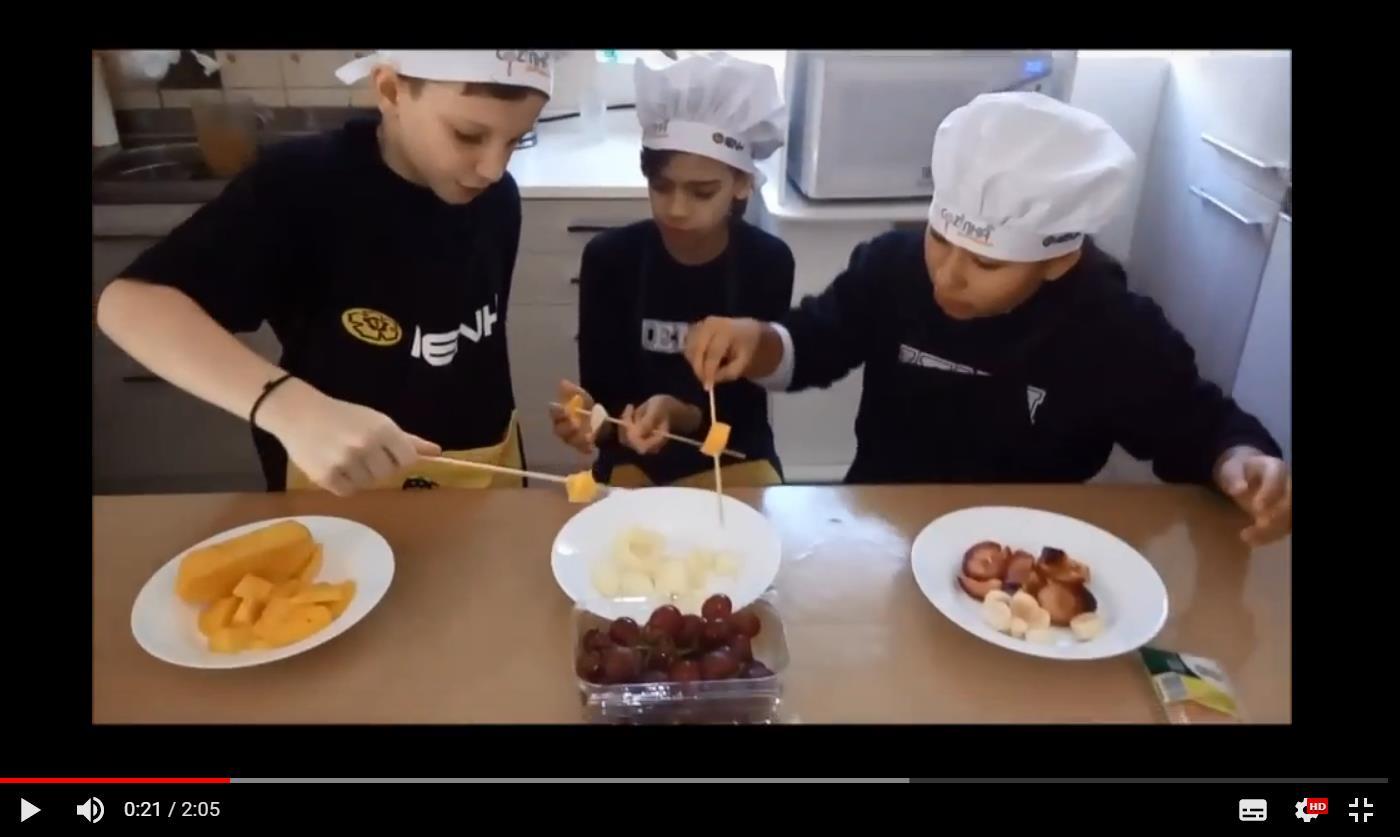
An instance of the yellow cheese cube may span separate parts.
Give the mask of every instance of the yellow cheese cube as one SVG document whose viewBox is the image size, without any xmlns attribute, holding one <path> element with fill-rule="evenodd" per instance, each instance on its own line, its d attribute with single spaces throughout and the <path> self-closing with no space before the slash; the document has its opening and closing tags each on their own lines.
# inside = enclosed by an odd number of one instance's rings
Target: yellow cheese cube
<svg viewBox="0 0 1400 837">
<path fill-rule="evenodd" d="M 238 597 L 230 596 L 221 599 L 212 605 L 208 606 L 200 615 L 198 619 L 199 630 L 206 636 L 210 637 L 219 630 L 229 626 L 233 615 L 240 603 Z"/>
<path fill-rule="evenodd" d="M 599 487 L 590 471 L 583 471 L 570 475 L 566 478 L 565 487 L 569 503 L 587 503 L 592 501 L 597 495 Z"/>
<path fill-rule="evenodd" d="M 339 584 L 321 582 L 309 586 L 289 599 L 292 605 L 299 605 L 318 604 L 338 601 L 344 597 L 347 591 Z"/>
<path fill-rule="evenodd" d="M 710 457 L 719 456 L 728 444 L 732 426 L 721 422 L 714 422 L 701 447 L 701 452 Z"/>
<path fill-rule="evenodd" d="M 253 598 L 239 599 L 239 604 L 230 621 L 230 626 L 251 626 L 258 618 L 262 609 L 262 604 Z"/>
<path fill-rule="evenodd" d="M 300 573 L 297 580 L 305 584 L 309 584 L 314 582 L 322 567 L 323 561 L 323 546 L 319 543 L 315 543 L 310 561 L 307 565 Z"/>
<path fill-rule="evenodd" d="M 273 583 L 256 575 L 249 574 L 244 576 L 234 588 L 233 595 L 241 599 L 249 599 L 259 602 L 265 602 L 270 598 L 274 589 Z"/>
<path fill-rule="evenodd" d="M 211 651 L 218 653 L 237 653 L 249 647 L 253 639 L 252 629 L 250 625 L 239 625 L 219 629 L 210 638 L 209 646 Z"/>
<path fill-rule="evenodd" d="M 575 394 L 565 403 L 565 413 L 569 416 L 573 416 L 583 409 L 584 400 L 581 395 Z"/>
</svg>

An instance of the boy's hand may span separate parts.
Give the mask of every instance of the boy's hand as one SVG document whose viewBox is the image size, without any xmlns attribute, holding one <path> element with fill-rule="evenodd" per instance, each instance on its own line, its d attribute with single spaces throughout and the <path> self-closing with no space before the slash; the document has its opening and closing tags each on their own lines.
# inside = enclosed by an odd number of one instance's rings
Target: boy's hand
<svg viewBox="0 0 1400 837">
<path fill-rule="evenodd" d="M 1244 541 L 1255 546 L 1266 544 L 1291 532 L 1291 475 L 1285 462 L 1251 447 L 1243 446 L 1230 449 L 1220 459 L 1215 470 L 1216 484 L 1253 518 L 1253 523 L 1240 532 Z"/>
<path fill-rule="evenodd" d="M 559 407 L 551 406 L 550 411 L 555 435 L 567 444 L 584 454 L 592 454 L 595 450 L 596 437 L 590 428 L 587 417 L 577 414 L 568 414 Z M 561 380 L 558 391 L 557 402 L 565 405 L 575 394 L 583 398 L 582 409 L 591 410 L 595 403 L 591 396 L 579 386 L 568 380 Z"/>
<path fill-rule="evenodd" d="M 662 394 L 654 396 L 635 409 L 629 404 L 620 419 L 627 423 L 622 435 L 624 443 L 639 453 L 648 454 L 659 450 L 667 441 L 666 434 L 675 428 L 680 432 L 693 432 L 699 425 L 703 418 L 699 408 L 685 403 L 671 396 Z"/>
<path fill-rule="evenodd" d="M 442 452 L 439 446 L 402 430 L 388 417 L 370 408 L 328 397 L 298 379 L 291 379 L 268 396 L 258 416 L 258 423 L 282 443 L 291 461 L 316 484 L 340 496 L 371 488 L 400 473 L 423 456 L 436 456 Z"/>
<path fill-rule="evenodd" d="M 781 342 L 777 358 L 766 368 L 753 368 L 755 356 L 759 351 L 767 326 L 758 320 L 709 317 L 689 329 L 684 354 L 698 379 L 707 386 L 735 380 L 748 375 L 762 376 L 771 373 L 781 358 Z"/>
</svg>

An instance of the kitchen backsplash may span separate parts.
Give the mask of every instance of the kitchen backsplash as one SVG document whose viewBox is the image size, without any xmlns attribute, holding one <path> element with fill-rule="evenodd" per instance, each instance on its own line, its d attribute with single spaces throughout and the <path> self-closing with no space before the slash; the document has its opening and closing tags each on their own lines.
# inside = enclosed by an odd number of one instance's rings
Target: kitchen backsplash
<svg viewBox="0 0 1400 837">
<path fill-rule="evenodd" d="M 358 55 L 368 54 L 368 50 L 215 50 L 221 66 L 219 72 L 221 87 L 183 89 L 161 86 L 152 80 L 124 75 L 118 63 L 116 50 L 103 51 L 104 73 L 115 109 L 184 108 L 197 101 L 250 101 L 266 107 L 316 107 L 373 106 L 374 98 L 366 82 L 348 88 L 335 77 L 334 70 Z"/>
<path fill-rule="evenodd" d="M 215 50 L 220 63 L 221 86 L 179 89 L 144 78 L 126 77 L 118 65 L 117 50 L 103 51 L 104 73 L 115 109 L 186 108 L 196 101 L 248 101 L 267 107 L 315 107 L 374 106 L 374 97 L 366 81 L 352 87 L 345 86 L 333 75 L 336 69 L 356 56 L 368 54 L 371 50 Z M 561 58 L 556 73 L 555 94 L 545 113 L 575 110 L 585 75 L 583 63 L 593 60 L 590 50 L 572 51 Z M 633 102 L 632 66 L 599 65 L 596 77 L 610 106 Z"/>
</svg>

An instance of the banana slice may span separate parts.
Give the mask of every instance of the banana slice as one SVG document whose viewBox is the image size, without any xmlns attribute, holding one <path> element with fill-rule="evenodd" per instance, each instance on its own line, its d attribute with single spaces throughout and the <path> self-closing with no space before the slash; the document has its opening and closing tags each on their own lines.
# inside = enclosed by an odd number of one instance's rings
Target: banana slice
<svg viewBox="0 0 1400 837">
<path fill-rule="evenodd" d="M 654 579 L 657 594 L 667 598 L 683 594 L 689 590 L 687 571 L 683 562 L 677 559 L 664 561 L 655 574 Z"/>
<path fill-rule="evenodd" d="M 1036 612 L 1041 609 L 1035 597 L 1023 591 L 1019 591 L 1011 598 L 1010 605 L 1013 616 L 1021 619 L 1030 624 L 1035 616 Z"/>
<path fill-rule="evenodd" d="M 981 607 L 981 611 L 984 621 L 996 630 L 1005 633 L 1010 629 L 1012 622 L 1012 615 L 1009 607 L 1004 601 L 986 600 Z"/>
<path fill-rule="evenodd" d="M 1010 635 L 1017 638 L 1021 638 L 1025 637 L 1029 626 L 1025 620 L 1013 617 L 1010 624 L 1009 629 Z"/>
<path fill-rule="evenodd" d="M 590 432 L 597 433 L 599 430 L 609 418 L 606 408 L 601 404 L 595 404 L 589 415 Z"/>
<path fill-rule="evenodd" d="M 1069 626 L 1075 637 L 1081 641 L 1088 641 L 1098 636 L 1103 628 L 1103 622 L 1097 612 L 1088 612 L 1077 615 L 1070 620 Z"/>
<path fill-rule="evenodd" d="M 1035 610 L 1027 620 L 1029 626 L 1029 630 L 1046 629 L 1051 626 L 1051 620 L 1049 612 L 1037 605 Z"/>
<path fill-rule="evenodd" d="M 654 583 L 651 577 L 643 573 L 634 571 L 628 571 L 621 574 L 620 585 L 622 595 L 629 597 L 651 597 L 655 591 Z"/>
<path fill-rule="evenodd" d="M 621 593 L 621 575 L 617 567 L 610 562 L 599 562 L 592 567 L 592 579 L 594 586 L 598 593 L 607 598 L 617 598 Z"/>
<path fill-rule="evenodd" d="M 1006 603 L 1009 607 L 1012 600 L 1012 596 L 1003 590 L 998 590 L 989 591 L 983 599 L 984 603 L 998 601 Z"/>
<path fill-rule="evenodd" d="M 1025 636 L 1026 641 L 1037 644 L 1052 644 L 1055 638 L 1054 632 L 1047 627 L 1031 627 L 1026 631 Z"/>
</svg>

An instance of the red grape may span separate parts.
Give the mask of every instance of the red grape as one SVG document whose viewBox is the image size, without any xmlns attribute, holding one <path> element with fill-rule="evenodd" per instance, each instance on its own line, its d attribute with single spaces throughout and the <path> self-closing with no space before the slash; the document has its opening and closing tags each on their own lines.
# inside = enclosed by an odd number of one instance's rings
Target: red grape
<svg viewBox="0 0 1400 837">
<path fill-rule="evenodd" d="M 728 596 L 721 594 L 715 594 L 706 599 L 702 605 L 701 614 L 706 620 L 717 619 L 724 619 L 732 613 L 732 603 Z"/>
<path fill-rule="evenodd" d="M 731 652 L 725 649 L 718 649 L 709 652 L 701 659 L 700 668 L 702 677 L 707 680 L 718 680 L 732 677 L 739 672 L 739 663 Z"/>
<path fill-rule="evenodd" d="M 624 646 L 636 645 L 641 635 L 640 627 L 631 617 L 621 617 L 612 622 L 609 631 L 609 636 L 616 644 Z"/>
<path fill-rule="evenodd" d="M 671 681 L 683 683 L 698 681 L 701 676 L 700 666 L 694 660 L 677 660 L 672 664 L 669 675 Z"/>
<path fill-rule="evenodd" d="M 722 618 L 713 618 L 705 621 L 702 636 L 701 646 L 707 650 L 718 648 L 728 643 L 733 633 L 727 621 Z"/>
<path fill-rule="evenodd" d="M 646 683 L 659 683 L 668 681 L 668 673 L 664 670 L 651 669 L 642 673 L 639 682 Z"/>
<path fill-rule="evenodd" d="M 647 655 L 647 668 L 651 670 L 655 670 L 664 672 L 669 671 L 676 657 L 673 652 L 668 646 L 651 649 Z"/>
<path fill-rule="evenodd" d="M 681 627 L 676 634 L 676 642 L 679 647 L 688 648 L 694 648 L 699 644 L 704 626 L 704 621 L 700 616 L 693 614 L 683 616 Z"/>
<path fill-rule="evenodd" d="M 641 655 L 636 649 L 625 647 L 612 647 L 603 652 L 602 659 L 604 680 L 608 683 L 626 683 L 635 682 L 641 671 Z"/>
<path fill-rule="evenodd" d="M 773 676 L 773 673 L 766 665 L 756 660 L 747 664 L 743 671 L 742 676 L 747 679 L 755 679 Z"/>
<path fill-rule="evenodd" d="M 650 647 L 670 647 L 673 643 L 671 637 L 668 633 L 652 625 L 649 624 L 641 629 L 641 643 Z"/>
<path fill-rule="evenodd" d="M 602 655 L 596 650 L 584 650 L 576 659 L 576 672 L 578 676 L 590 682 L 597 683 L 602 680 Z"/>
<path fill-rule="evenodd" d="M 741 634 L 736 634 L 729 641 L 729 648 L 737 659 L 742 662 L 748 662 L 753 659 L 751 641 L 748 636 Z"/>
<path fill-rule="evenodd" d="M 757 636 L 761 628 L 761 622 L 758 616 L 750 610 L 746 609 L 733 613 L 728 619 L 730 625 L 734 628 L 735 632 L 751 638 Z"/>
<path fill-rule="evenodd" d="M 595 628 L 587 631 L 584 635 L 582 641 L 582 646 L 584 650 L 590 650 L 600 652 L 615 644 L 606 633 L 601 630 Z"/>
<path fill-rule="evenodd" d="M 659 629 L 672 637 L 676 638 L 681 628 L 683 621 L 683 617 L 679 609 L 672 605 L 663 605 L 655 610 L 651 615 L 646 626 Z"/>
</svg>

